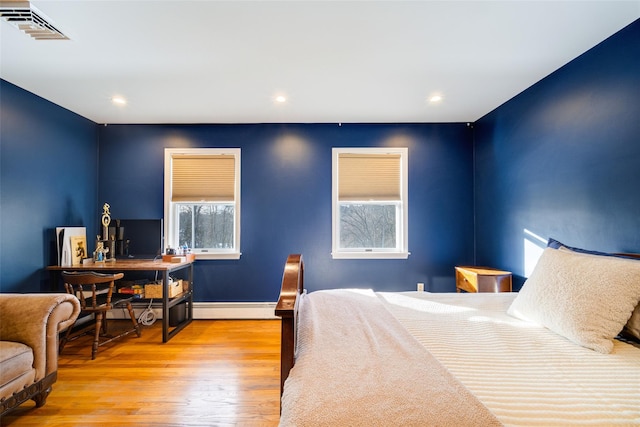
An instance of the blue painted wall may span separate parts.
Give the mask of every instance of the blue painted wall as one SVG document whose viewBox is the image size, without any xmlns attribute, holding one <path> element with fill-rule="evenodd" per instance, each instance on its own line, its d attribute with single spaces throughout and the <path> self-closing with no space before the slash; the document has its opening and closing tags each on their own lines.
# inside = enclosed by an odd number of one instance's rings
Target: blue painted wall
<svg viewBox="0 0 640 427">
<path fill-rule="evenodd" d="M 57 226 L 84 226 L 95 228 L 96 219 L 97 163 L 97 129 L 94 123 L 0 79 L 0 292 L 35 292 L 48 290 L 47 275 L 42 268 L 56 259 L 53 229 Z"/>
<path fill-rule="evenodd" d="M 569 245 L 607 251 L 640 252 L 640 21 L 636 21 L 624 29 L 533 86 L 475 123 L 475 173 L 477 262 L 512 270 L 522 280 L 524 272 L 525 243 L 538 241 L 532 234 L 543 238 L 554 237 Z"/>
<path fill-rule="evenodd" d="M 571 245 L 610 251 L 640 251 L 640 142 L 640 22 L 636 22 L 476 122 L 472 130 L 463 124 L 406 124 L 158 125 L 120 125 L 100 126 L 1 80 L 0 85 L 0 291 L 32 292 L 47 287 L 43 267 L 53 261 L 51 229 L 60 225 L 83 225 L 96 233 L 102 203 L 110 202 L 114 218 L 157 218 L 163 215 L 163 155 L 165 147 L 240 147 L 242 151 L 242 258 L 238 261 L 197 261 L 196 266 L 196 301 L 275 301 L 286 254 L 301 251 L 307 261 L 307 285 L 311 289 L 345 286 L 369 286 L 379 290 L 415 289 L 415 282 L 424 281 L 430 291 L 453 291 L 453 265 L 477 262 L 511 270 L 522 280 L 524 273 L 524 244 L 553 236 Z M 331 146 L 409 146 L 409 248 L 412 254 L 407 261 L 331 260 Z"/>
<path fill-rule="evenodd" d="M 248 125 L 114 125 L 100 127 L 100 166 L 98 199 L 110 203 L 113 218 L 157 218 L 163 216 L 163 199 L 164 149 L 178 147 L 239 147 L 242 151 L 241 246 L 242 256 L 239 261 L 197 261 L 195 268 L 195 297 L 197 301 L 275 301 L 278 295 L 283 265 L 289 253 L 302 253 L 306 261 L 306 285 L 310 290 L 340 286 L 364 286 L 382 290 L 414 290 L 417 282 L 425 282 L 427 290 L 454 291 L 453 265 L 473 260 L 473 214 L 470 205 L 472 198 L 472 131 L 463 124 L 290 124 L 256 124 Z M 409 146 L 409 248 L 412 253 L 408 260 L 331 260 L 331 147 Z"/>
</svg>

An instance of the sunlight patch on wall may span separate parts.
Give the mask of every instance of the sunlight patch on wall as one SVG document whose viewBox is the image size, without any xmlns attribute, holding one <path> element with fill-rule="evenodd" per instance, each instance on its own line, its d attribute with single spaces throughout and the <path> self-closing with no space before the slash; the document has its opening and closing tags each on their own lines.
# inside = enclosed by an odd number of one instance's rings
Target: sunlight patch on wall
<svg viewBox="0 0 640 427">
<path fill-rule="evenodd" d="M 524 235 L 523 243 L 524 241 L 524 276 L 528 278 L 532 272 L 547 244 L 547 240 L 525 228 L 523 231 Z"/>
</svg>

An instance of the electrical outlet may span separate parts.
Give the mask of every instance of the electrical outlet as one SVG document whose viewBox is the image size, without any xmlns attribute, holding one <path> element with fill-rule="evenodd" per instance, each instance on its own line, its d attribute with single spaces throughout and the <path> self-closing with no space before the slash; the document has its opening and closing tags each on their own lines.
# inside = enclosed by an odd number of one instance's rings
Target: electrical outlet
<svg viewBox="0 0 640 427">
<path fill-rule="evenodd" d="M 419 282 L 418 284 L 417 282 L 417 291 L 422 292 L 424 291 L 424 283 Z"/>
</svg>

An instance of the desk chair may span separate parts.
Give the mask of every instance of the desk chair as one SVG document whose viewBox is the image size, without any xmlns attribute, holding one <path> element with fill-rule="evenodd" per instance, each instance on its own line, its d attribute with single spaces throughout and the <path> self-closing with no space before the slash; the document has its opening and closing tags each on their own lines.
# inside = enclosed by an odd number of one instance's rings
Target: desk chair
<svg viewBox="0 0 640 427">
<path fill-rule="evenodd" d="M 114 294 L 115 282 L 123 277 L 124 273 L 106 274 L 91 272 L 70 272 L 62 271 L 62 277 L 66 292 L 75 296 L 79 299 L 81 306 L 81 312 L 79 318 L 91 314 L 95 314 L 95 325 L 91 324 L 78 330 L 70 326 L 60 344 L 59 350 L 61 354 L 66 342 L 88 333 L 93 330 L 94 336 L 92 351 L 92 361 L 97 356 L 98 347 L 134 332 L 140 337 L 141 331 L 134 314 L 131 304 L 132 297 L 121 297 L 118 293 Z M 107 336 L 107 325 L 106 312 L 112 309 L 126 306 L 129 313 L 133 327 L 115 336 Z"/>
</svg>

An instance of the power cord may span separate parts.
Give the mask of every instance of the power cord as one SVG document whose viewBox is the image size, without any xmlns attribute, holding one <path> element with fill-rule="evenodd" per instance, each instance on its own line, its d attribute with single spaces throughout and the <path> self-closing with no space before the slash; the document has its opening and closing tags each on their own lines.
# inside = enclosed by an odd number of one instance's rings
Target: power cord
<svg viewBox="0 0 640 427">
<path fill-rule="evenodd" d="M 142 312 L 138 318 L 138 323 L 143 325 L 148 326 L 152 325 L 156 320 L 156 315 L 154 311 L 152 309 L 152 305 L 153 299 L 151 299 L 149 303 L 149 306 Z"/>
</svg>

